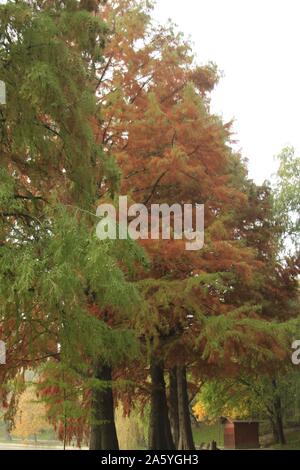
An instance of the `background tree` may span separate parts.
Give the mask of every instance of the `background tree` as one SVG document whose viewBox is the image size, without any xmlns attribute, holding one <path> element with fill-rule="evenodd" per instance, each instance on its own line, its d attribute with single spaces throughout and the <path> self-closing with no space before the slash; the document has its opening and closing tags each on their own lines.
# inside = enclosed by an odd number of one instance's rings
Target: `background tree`
<svg viewBox="0 0 300 470">
<path fill-rule="evenodd" d="M 279 166 L 274 186 L 275 198 L 275 207 L 276 215 L 281 222 L 284 229 L 283 237 L 286 242 L 287 240 L 286 249 L 292 241 L 296 250 L 299 250 L 299 228 L 300 224 L 299 220 L 300 206 L 300 158 L 296 156 L 294 148 L 286 146 L 278 156 Z"/>
<path fill-rule="evenodd" d="M 266 419 L 270 422 L 270 426 L 272 430 L 274 442 L 284 444 L 286 443 L 283 424 L 291 415 L 295 416 L 295 409 L 298 405 L 299 399 L 299 379 L 296 371 L 289 367 L 277 374 L 274 383 L 274 378 L 266 375 L 240 376 L 231 379 L 215 380 L 210 381 L 204 384 L 198 396 L 195 404 L 193 410 L 198 420 L 203 422 L 207 419 L 211 421 L 218 420 L 221 416 L 233 419 L 257 419 L 261 420 Z"/>
<path fill-rule="evenodd" d="M 15 425 L 13 431 L 13 436 L 21 437 L 23 441 L 33 436 L 36 442 L 37 441 L 39 432 L 52 429 L 46 418 L 46 412 L 45 403 L 39 402 L 34 388 L 29 386 L 28 386 L 19 398 L 18 408 L 15 420 Z"/>
</svg>

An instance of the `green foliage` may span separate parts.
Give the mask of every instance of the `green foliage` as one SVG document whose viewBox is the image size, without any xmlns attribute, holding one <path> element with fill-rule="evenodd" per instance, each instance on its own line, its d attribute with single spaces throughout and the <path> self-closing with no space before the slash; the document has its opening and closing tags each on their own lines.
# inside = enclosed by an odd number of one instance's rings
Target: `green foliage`
<svg viewBox="0 0 300 470">
<path fill-rule="evenodd" d="M 94 128 L 100 116 L 95 94 L 95 64 L 102 60 L 101 55 L 106 28 L 100 18 L 91 14 L 76 1 L 68 0 L 61 2 L 40 2 L 22 1 L 0 5 L 0 76 L 7 86 L 7 104 L 0 107 L 0 150 L 1 154 L 0 181 L 0 303 L 1 338 L 6 342 L 10 367 L 0 369 L 4 383 L 16 377 L 19 369 L 38 365 L 50 357 L 59 358 L 61 367 L 73 373 L 86 374 L 95 359 L 113 364 L 139 355 L 138 341 L 135 333 L 130 327 L 141 297 L 128 279 L 135 265 L 143 260 L 143 252 L 130 241 L 100 241 L 96 236 L 96 202 L 99 195 L 96 191 L 103 186 L 113 194 L 117 189 L 120 174 L 112 156 L 104 153 L 102 147 L 96 143 Z M 88 380 L 85 386 L 94 386 Z"/>
<path fill-rule="evenodd" d="M 278 156 L 279 164 L 275 185 L 275 205 L 276 215 L 278 219 L 283 225 L 285 238 L 288 237 L 294 243 L 297 249 L 299 243 L 300 221 L 300 158 L 296 156 L 294 148 L 286 146 Z"/>
<path fill-rule="evenodd" d="M 254 377 L 256 370 L 278 370 L 286 356 L 286 342 L 297 321 L 284 324 L 277 321 L 295 316 L 297 300 L 296 271 L 290 259 L 284 266 L 275 263 L 278 252 L 278 234 L 284 221 L 289 236 L 299 233 L 299 162 L 292 149 L 284 149 L 274 197 L 280 223 L 274 219 L 272 196 L 267 185 L 259 187 L 247 179 L 245 164 L 229 148 L 229 127 L 209 112 L 209 93 L 218 81 L 219 75 L 214 64 L 194 69 L 189 45 L 172 28 L 155 30 L 148 16 L 151 2 L 141 1 L 112 2 L 119 14 L 106 20 L 115 26 L 109 31 L 99 16 L 89 13 L 96 6 L 75 0 L 27 1 L 10 2 L 0 7 L 0 79 L 6 83 L 7 103 L 0 106 L 0 336 L 7 344 L 8 366 L 1 368 L 1 397 L 4 401 L 10 396 L 13 409 L 24 384 L 24 368 L 41 366 L 39 390 L 47 405 L 49 418 L 64 425 L 59 436 L 76 436 L 82 441 L 91 417 L 91 391 L 117 387 L 119 391 L 130 382 L 132 393 L 148 394 L 147 346 L 163 358 L 167 367 L 185 363 L 194 378 L 216 375 L 228 377 L 224 382 L 211 381 L 200 392 L 214 414 L 220 414 L 225 398 L 235 406 L 248 397 L 249 414 L 257 413 L 275 397 L 268 375 Z M 183 245 L 170 243 L 162 251 L 160 243 L 148 244 L 152 270 L 146 274 L 142 268 L 149 266 L 144 251 L 132 241 L 100 241 L 95 234 L 95 207 L 100 198 L 114 200 L 120 186 L 121 172 L 112 153 L 120 159 L 125 178 L 124 192 L 148 202 L 200 201 L 207 203 L 206 244 L 202 252 L 189 253 L 183 250 Z M 113 382 L 93 378 L 95 363 L 108 364 L 113 370 Z M 113 45 L 105 62 L 102 56 L 106 36 Z M 132 404 L 131 396 L 127 404 L 126 413 Z M 143 76 L 152 78 L 142 85 Z M 237 374 L 244 373 L 237 384 Z M 128 174 L 136 180 L 136 188 Z M 280 377 L 278 391 L 282 394 Z"/>
<path fill-rule="evenodd" d="M 106 28 L 100 18 L 92 15 L 87 10 L 81 10 L 78 2 L 67 0 L 63 2 L 49 2 L 40 9 L 38 4 L 25 1 L 0 5 L 0 79 L 6 83 L 7 93 L 7 104 L 0 109 L 1 115 L 1 157 L 2 165 L 10 164 L 15 172 L 15 178 L 28 177 L 32 186 L 60 190 L 62 182 L 65 190 L 68 181 L 69 191 L 74 192 L 81 201 L 91 203 L 95 199 L 97 183 L 100 184 L 107 163 L 103 164 L 104 159 L 101 148 L 96 145 L 91 123 L 98 113 L 94 92 L 96 79 L 93 65 L 101 60 L 101 54 Z M 119 178 L 116 170 L 109 164 L 109 178 Z M 53 179 L 49 188 L 49 178 L 52 174 Z"/>
<path fill-rule="evenodd" d="M 274 387 L 274 376 L 254 374 L 250 376 L 240 374 L 234 378 L 228 378 L 220 380 L 215 379 L 207 382 L 202 386 L 201 390 L 197 396 L 197 400 L 201 403 L 205 410 L 206 418 L 213 421 L 222 416 L 237 419 L 272 419 L 274 414 L 274 402 L 276 397 L 280 397 L 283 415 L 285 418 L 295 413 L 295 406 L 299 401 L 300 395 L 300 388 L 299 375 L 296 370 L 286 369 L 276 375 L 276 387 Z"/>
</svg>

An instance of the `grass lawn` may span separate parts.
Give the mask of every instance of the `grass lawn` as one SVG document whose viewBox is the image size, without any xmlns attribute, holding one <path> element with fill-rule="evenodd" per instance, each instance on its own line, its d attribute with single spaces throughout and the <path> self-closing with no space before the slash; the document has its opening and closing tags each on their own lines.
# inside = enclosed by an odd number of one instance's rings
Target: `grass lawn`
<svg viewBox="0 0 300 470">
<path fill-rule="evenodd" d="M 213 440 L 217 442 L 218 447 L 224 447 L 224 430 L 223 425 L 219 424 L 215 424 L 209 425 L 200 423 L 199 425 L 193 428 L 193 433 L 195 444 L 198 447 L 203 443 L 207 444 L 212 442 Z"/>
<path fill-rule="evenodd" d="M 298 431 L 286 432 L 287 445 L 282 445 L 278 444 L 270 446 L 269 449 L 280 450 L 300 450 L 300 430 L 296 430 Z"/>
<path fill-rule="evenodd" d="M 202 444 L 210 444 L 213 440 L 217 442 L 218 447 L 223 448 L 224 446 L 224 435 L 223 426 L 219 424 L 215 424 L 209 425 L 200 423 L 198 426 L 193 426 L 193 434 L 196 447 L 198 447 Z M 266 446 L 266 449 L 283 450 L 300 450 L 300 429 L 296 430 L 290 430 L 286 429 L 285 432 L 286 438 L 288 442 L 286 445 L 274 445 Z M 52 445 L 61 445 L 61 443 L 56 440 L 53 432 L 45 432 L 39 435 L 37 446 L 47 444 Z M 7 443 L 4 430 L 4 426 L 0 426 L 0 442 Z M 10 444 L 17 443 L 22 443 L 21 439 L 13 438 L 13 442 Z M 30 439 L 28 443 L 34 443 Z"/>
<path fill-rule="evenodd" d="M 204 424 L 200 424 L 193 428 L 193 432 L 195 443 L 197 447 L 203 443 L 207 444 L 213 441 L 213 440 L 217 442 L 218 447 L 223 448 L 224 446 L 224 435 L 223 426 L 219 424 L 210 425 Z M 265 449 L 284 450 L 300 450 L 300 429 L 297 430 L 285 429 L 285 434 L 287 441 L 286 445 L 275 444 L 271 445 L 266 445 Z"/>
</svg>

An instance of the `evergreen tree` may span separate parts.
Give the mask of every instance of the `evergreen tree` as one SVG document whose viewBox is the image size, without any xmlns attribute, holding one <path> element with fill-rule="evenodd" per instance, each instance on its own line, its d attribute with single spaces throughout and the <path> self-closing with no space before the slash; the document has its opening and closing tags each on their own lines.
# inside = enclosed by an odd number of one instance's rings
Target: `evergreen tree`
<svg viewBox="0 0 300 470">
<path fill-rule="evenodd" d="M 113 362 L 138 353 L 134 336 L 119 320 L 119 327 L 111 328 L 105 317 L 105 309 L 109 308 L 130 312 L 140 297 L 127 281 L 122 268 L 136 259 L 138 255 L 133 245 L 124 243 L 119 246 L 110 241 L 101 242 L 96 238 L 94 217 L 99 190 L 104 181 L 112 194 L 117 187 L 119 173 L 113 160 L 95 140 L 94 127 L 100 116 L 95 95 L 96 74 L 95 67 L 101 60 L 106 28 L 102 20 L 76 1 L 67 0 L 63 2 L 51 1 L 31 1 L 13 2 L 0 6 L 0 78 L 6 83 L 7 97 L 6 105 L 1 105 L 1 130 L 0 248 L 1 266 L 0 298 L 1 338 L 7 344 L 7 364 L 1 370 L 3 401 L 7 398 L 5 383 L 18 376 L 20 369 L 37 366 L 50 358 L 79 374 L 88 373 L 92 379 L 94 368 L 106 370 Z M 102 398 L 111 395 L 110 377 L 95 373 L 95 380 L 88 383 Z M 115 440 L 104 444 L 109 448 L 119 446 Z M 97 314 L 90 308 L 94 303 L 98 308 Z"/>
<path fill-rule="evenodd" d="M 202 251 L 186 252 L 184 242 L 177 240 L 154 240 L 142 241 L 151 261 L 151 270 L 146 273 L 136 272 L 136 281 L 150 307 L 151 317 L 141 325 L 140 337 L 151 345 L 151 353 L 144 364 L 146 370 L 143 379 L 147 384 L 149 368 L 152 383 L 150 429 L 150 448 L 163 449 L 173 448 L 168 417 L 165 370 L 176 369 L 177 389 L 180 382 L 182 388 L 175 399 L 182 418 L 176 424 L 180 427 L 177 445 L 184 449 L 193 448 L 188 405 L 188 385 L 186 365 L 194 370 L 217 372 L 220 367 L 233 368 L 238 352 L 243 354 L 244 363 L 259 352 L 263 361 L 276 349 L 276 333 L 267 321 L 260 316 L 260 298 L 243 297 L 243 292 L 253 292 L 257 276 L 265 261 L 260 258 L 259 247 L 244 238 L 244 233 L 249 232 L 249 237 L 265 236 L 265 231 L 259 229 L 260 215 L 254 210 L 260 195 L 251 196 L 246 169 L 240 157 L 231 150 L 231 127 L 210 112 L 210 93 L 220 78 L 213 63 L 201 68 L 196 66 L 190 45 L 172 26 L 158 27 L 151 21 L 151 4 L 132 0 L 106 3 L 102 13 L 113 31 L 104 51 L 105 62 L 98 70 L 99 78 L 97 95 L 102 107 L 103 120 L 97 134 L 104 147 L 113 151 L 122 171 L 121 194 L 130 194 L 132 201 L 146 205 L 166 203 L 170 206 L 175 203 L 205 204 L 205 245 Z M 131 371 L 140 381 L 141 375 L 134 363 Z M 248 212 L 247 217 L 241 218 L 246 206 Z"/>
</svg>

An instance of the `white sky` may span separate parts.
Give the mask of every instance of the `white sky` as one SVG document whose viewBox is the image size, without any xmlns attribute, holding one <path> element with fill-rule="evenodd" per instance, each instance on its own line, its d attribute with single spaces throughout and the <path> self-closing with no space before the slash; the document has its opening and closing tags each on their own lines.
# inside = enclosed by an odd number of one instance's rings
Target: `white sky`
<svg viewBox="0 0 300 470">
<path fill-rule="evenodd" d="M 170 18 L 178 25 L 179 29 L 191 37 L 200 62 L 214 61 L 225 74 L 213 95 L 212 107 L 213 111 L 223 115 L 225 120 L 235 119 L 234 129 L 244 156 L 249 159 L 250 176 L 260 183 L 276 171 L 277 166 L 273 157 L 287 144 L 292 145 L 299 151 L 300 143 L 299 115 L 300 109 L 300 0 L 157 0 L 155 16 L 161 23 Z"/>
</svg>

